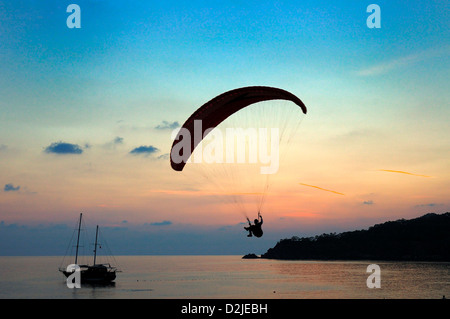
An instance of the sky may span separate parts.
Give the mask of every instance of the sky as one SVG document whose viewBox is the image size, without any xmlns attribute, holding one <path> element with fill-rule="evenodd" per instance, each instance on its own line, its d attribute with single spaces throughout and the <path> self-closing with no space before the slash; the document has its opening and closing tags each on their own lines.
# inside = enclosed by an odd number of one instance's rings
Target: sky
<svg viewBox="0 0 450 319">
<path fill-rule="evenodd" d="M 449 66 L 450 42 L 448 1 L 367 1 L 150 1 L 130 3 L 126 1 L 29 1 L 0 1 L 0 255 L 58 255 L 63 253 L 79 215 L 83 211 L 87 223 L 102 227 L 113 251 L 118 254 L 226 254 L 263 253 L 280 239 L 359 229 L 390 220 L 414 218 L 430 212 L 441 213 L 450 211 L 450 143 Z M 242 228 L 246 220 L 229 202 L 230 196 L 216 186 L 226 183 L 212 172 L 174 172 L 167 157 L 172 143 L 171 134 L 201 105 L 221 93 L 236 88 L 254 85 L 272 86 L 290 91 L 301 99 L 308 109 L 288 148 L 278 173 L 273 175 L 263 209 L 265 235 L 259 239 L 248 239 Z M 367 7 L 374 2 L 380 7 L 380 28 L 369 28 Z M 80 28 L 69 28 L 67 6 L 74 3 L 80 7 Z M 241 200 L 250 201 L 251 194 Z"/>
</svg>

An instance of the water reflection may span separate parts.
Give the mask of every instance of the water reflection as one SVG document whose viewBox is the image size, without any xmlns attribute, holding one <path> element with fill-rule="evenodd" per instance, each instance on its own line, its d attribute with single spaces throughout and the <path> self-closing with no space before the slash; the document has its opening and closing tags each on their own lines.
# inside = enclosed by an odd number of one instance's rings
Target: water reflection
<svg viewBox="0 0 450 319">
<path fill-rule="evenodd" d="M 443 295 L 450 296 L 450 263 L 390 262 L 362 261 L 287 261 L 260 259 L 250 259 L 244 260 L 239 256 L 119 256 L 120 263 L 124 268 L 112 285 L 82 285 L 82 289 L 69 289 L 64 278 L 53 266 L 59 262 L 59 257 L 0 257 L 0 298 L 72 298 L 76 299 L 89 298 L 97 299 L 118 298 L 250 298 L 288 298 L 292 299 L 311 298 L 335 299 L 340 298 L 394 298 L 440 299 Z M 381 271 L 381 289 L 369 289 L 365 283 L 369 275 L 366 271 L 368 264 L 379 264 Z"/>
<path fill-rule="evenodd" d="M 292 290 L 290 294 L 303 296 L 307 298 L 397 298 L 439 298 L 450 293 L 450 263 L 418 262 L 360 262 L 344 261 L 340 262 L 312 261 L 285 261 L 278 263 L 274 263 L 274 268 L 278 273 L 288 276 Z M 367 266 L 374 263 L 379 264 L 381 271 L 381 289 L 368 289 L 366 282 L 367 278 L 371 273 L 366 272 Z M 306 284 L 310 284 L 314 291 L 320 290 L 320 294 L 308 290 Z"/>
</svg>

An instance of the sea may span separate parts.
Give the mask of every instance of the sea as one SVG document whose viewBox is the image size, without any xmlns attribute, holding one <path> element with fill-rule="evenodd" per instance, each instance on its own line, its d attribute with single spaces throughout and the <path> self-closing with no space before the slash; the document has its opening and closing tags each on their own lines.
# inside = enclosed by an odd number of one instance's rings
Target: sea
<svg viewBox="0 0 450 319">
<path fill-rule="evenodd" d="M 84 284 L 79 288 L 69 288 L 63 275 L 58 271 L 62 258 L 57 256 L 33 257 L 0 256 L 0 299 L 241 299 L 441 299 L 450 297 L 450 263 L 442 262 L 333 261 L 293 261 L 260 259 L 242 259 L 242 256 L 115 256 L 115 261 L 120 270 L 113 285 L 95 286 Z"/>
</svg>

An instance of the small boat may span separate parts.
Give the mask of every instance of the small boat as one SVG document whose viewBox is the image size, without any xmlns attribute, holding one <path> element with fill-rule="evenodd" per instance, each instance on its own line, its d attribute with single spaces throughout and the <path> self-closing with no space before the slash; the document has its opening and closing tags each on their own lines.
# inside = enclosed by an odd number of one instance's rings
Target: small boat
<svg viewBox="0 0 450 319">
<path fill-rule="evenodd" d="M 74 265 L 77 265 L 79 268 L 80 273 L 81 277 L 81 283 L 96 284 L 109 284 L 113 282 L 116 278 L 117 268 L 110 265 L 109 263 L 99 264 L 96 263 L 98 242 L 98 237 L 99 227 L 97 224 L 96 231 L 95 242 L 94 247 L 94 251 L 93 264 L 91 265 L 83 264 L 85 265 L 79 265 L 77 264 L 78 260 L 78 255 L 80 236 L 82 217 L 82 212 L 79 219 L 78 230 L 75 258 Z M 75 270 L 69 271 L 65 268 L 60 267 L 59 270 L 61 272 L 67 277 L 73 274 Z"/>
</svg>

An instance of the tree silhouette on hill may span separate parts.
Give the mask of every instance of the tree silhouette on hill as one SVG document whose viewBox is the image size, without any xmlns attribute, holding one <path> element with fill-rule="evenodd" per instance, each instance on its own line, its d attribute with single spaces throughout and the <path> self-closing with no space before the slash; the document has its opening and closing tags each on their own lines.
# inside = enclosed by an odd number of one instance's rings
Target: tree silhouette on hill
<svg viewBox="0 0 450 319">
<path fill-rule="evenodd" d="M 295 236 L 289 239 L 282 239 L 274 247 L 269 249 L 261 258 L 276 259 L 358 260 L 370 259 L 375 260 L 427 261 L 450 261 L 450 212 L 442 214 L 430 213 L 414 219 L 408 220 L 402 219 L 375 225 L 366 230 L 360 230 L 345 232 L 338 234 L 334 233 L 324 234 L 313 237 L 304 237 L 300 238 Z"/>
</svg>

